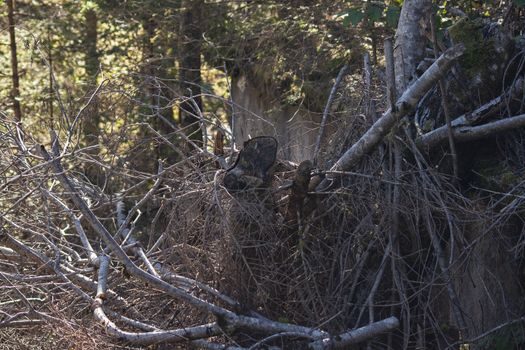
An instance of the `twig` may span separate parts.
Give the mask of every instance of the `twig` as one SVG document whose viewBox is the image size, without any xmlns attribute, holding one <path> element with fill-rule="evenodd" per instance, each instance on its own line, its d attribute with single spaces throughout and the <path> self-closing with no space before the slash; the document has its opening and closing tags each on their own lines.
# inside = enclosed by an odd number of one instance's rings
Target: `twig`
<svg viewBox="0 0 525 350">
<path fill-rule="evenodd" d="M 239 303 L 233 299 L 221 293 L 215 289 L 205 284 L 189 278 L 182 276 L 176 274 L 171 272 L 166 268 L 159 263 L 154 264 L 155 269 L 161 273 L 161 277 L 166 280 L 174 282 L 182 287 L 190 289 L 191 288 L 196 287 L 216 297 L 232 307 L 240 307 Z"/>
<path fill-rule="evenodd" d="M 348 65 L 346 63 L 340 70 L 332 88 L 328 99 L 324 109 L 322 119 L 320 125 L 318 134 L 314 150 L 313 161 L 314 166 L 317 166 L 319 152 L 328 116 L 334 98 L 340 83 L 341 83 L 342 79 L 346 73 L 348 69 Z"/>
<path fill-rule="evenodd" d="M 370 311 L 369 316 L 369 321 L 371 325 L 373 321 L 373 305 L 375 294 L 383 278 L 384 271 L 387 264 L 387 259 L 391 256 L 392 241 L 390 241 L 387 246 L 385 250 L 384 254 L 372 286 L 369 293 L 365 303 L 362 305 L 357 321 L 358 324 L 367 305 Z"/>
<path fill-rule="evenodd" d="M 119 226 L 118 234 L 119 232 L 123 239 L 128 241 L 132 246 L 131 250 L 140 257 L 146 266 L 149 272 L 153 275 L 160 278 L 158 273 L 153 266 L 154 265 L 150 262 L 140 244 L 131 234 L 131 230 L 126 227 L 126 222 L 130 220 L 132 216 L 130 214 L 132 211 L 127 216 L 125 215 L 124 202 L 120 199 L 117 203 L 117 222 Z M 152 194 L 156 189 L 157 186 L 154 186 L 148 193 Z M 137 208 L 142 200 L 133 208 Z M 156 181 L 160 183 L 161 177 Z M 146 195 L 144 198 L 148 197 Z"/>
<path fill-rule="evenodd" d="M 438 82 L 441 98 L 442 105 L 446 123 L 449 146 L 452 158 L 453 168 L 454 182 L 457 182 L 459 179 L 458 160 L 458 156 L 456 150 L 454 138 L 452 130 L 452 126 L 450 116 L 449 106 L 446 94 L 446 89 L 444 80 L 442 77 Z M 433 48 L 436 60 L 439 56 L 436 30 L 435 17 L 432 12 L 430 15 L 430 21 L 432 40 Z"/>
<path fill-rule="evenodd" d="M 93 100 L 98 94 L 99 92 L 102 88 L 106 84 L 107 80 L 103 80 L 98 86 L 92 94 L 87 102 L 79 111 L 75 117 L 72 124 L 71 124 L 66 142 L 65 141 L 64 147 L 60 156 L 64 156 L 68 149 L 73 135 L 76 135 L 73 131 L 84 110 L 90 105 Z"/>
<path fill-rule="evenodd" d="M 513 324 L 525 322 L 525 316 L 522 316 L 522 317 L 503 323 L 483 333 L 482 333 L 475 337 L 468 339 L 462 340 L 448 346 L 445 350 L 452 349 L 456 348 L 458 345 L 462 345 L 473 344 L 481 340 L 486 337 L 491 335 L 496 332 L 506 327 L 513 325 Z"/>
<path fill-rule="evenodd" d="M 157 222 L 158 222 L 165 208 L 165 201 L 162 201 L 160 207 L 157 211 L 152 221 L 150 226 L 148 238 L 147 251 L 146 255 L 150 256 L 150 249 L 152 249 L 153 240 L 155 232 Z"/>
<path fill-rule="evenodd" d="M 455 320 L 462 333 L 468 336 L 468 330 L 460 304 L 454 283 L 450 275 L 449 266 L 444 252 L 441 246 L 440 240 L 435 231 L 431 221 L 432 216 L 428 206 L 423 206 L 422 208 L 424 215 L 424 221 L 427 231 L 430 236 L 431 242 L 437 262 L 446 284 L 448 296 L 450 300 Z M 416 156 L 416 162 L 422 176 L 426 177 L 426 173 L 421 162 L 419 153 L 413 140 L 409 139 L 413 151 Z M 428 204 L 428 198 L 427 191 L 423 191 L 423 197 Z M 426 183 L 433 187 L 433 182 L 427 179 Z"/>
<path fill-rule="evenodd" d="M 44 189 L 43 188 L 43 193 L 56 202 L 59 206 L 63 208 L 70 217 L 73 222 L 82 244 L 85 252 L 88 257 L 89 261 L 92 266 L 99 266 L 98 256 L 97 255 L 92 247 L 82 226 L 79 219 L 75 215 L 72 210 L 68 207 L 58 198 L 52 193 Z"/>
<path fill-rule="evenodd" d="M 121 203 L 121 209 L 123 209 L 123 202 L 119 201 L 117 204 L 117 215 L 119 228 L 115 236 L 123 235 L 123 237 L 127 236 L 122 232 L 127 229 L 127 227 L 131 221 L 136 212 L 146 203 L 157 190 L 162 182 L 163 166 L 160 160 L 157 175 L 157 179 L 152 187 L 132 209 L 128 212 L 127 216 L 123 217 L 123 210 L 119 210 L 118 203 Z"/>
</svg>

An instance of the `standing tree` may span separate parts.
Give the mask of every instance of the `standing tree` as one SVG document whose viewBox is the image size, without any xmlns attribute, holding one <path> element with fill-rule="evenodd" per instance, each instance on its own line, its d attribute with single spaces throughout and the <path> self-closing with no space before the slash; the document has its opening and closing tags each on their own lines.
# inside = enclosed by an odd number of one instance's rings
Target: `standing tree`
<svg viewBox="0 0 525 350">
<path fill-rule="evenodd" d="M 12 82 L 12 88 L 11 95 L 15 121 L 20 122 L 22 119 L 22 115 L 21 106 L 19 101 L 20 97 L 20 88 L 18 66 L 17 49 L 15 31 L 14 6 L 14 0 L 8 0 L 6 1 L 8 12 L 8 23 L 10 44 L 11 58 Z"/>
<path fill-rule="evenodd" d="M 179 73 L 181 88 L 181 93 L 184 97 L 180 105 L 179 116 L 182 125 L 191 139 L 202 142 L 202 134 L 200 124 L 200 118 L 202 114 L 203 106 L 201 92 L 202 77 L 201 76 L 201 58 L 203 11 L 204 2 L 202 0 L 190 1 L 182 1 L 180 29 L 179 60 Z"/>
<path fill-rule="evenodd" d="M 83 36 L 82 41 L 84 49 L 85 80 L 88 87 L 86 91 L 88 98 L 95 90 L 100 67 L 99 54 L 97 48 L 98 32 L 97 28 L 98 22 L 98 18 L 96 8 L 94 2 L 87 2 L 84 9 Z M 94 96 L 84 116 L 84 139 L 87 145 L 96 145 L 98 141 L 100 119 L 97 96 Z"/>
</svg>

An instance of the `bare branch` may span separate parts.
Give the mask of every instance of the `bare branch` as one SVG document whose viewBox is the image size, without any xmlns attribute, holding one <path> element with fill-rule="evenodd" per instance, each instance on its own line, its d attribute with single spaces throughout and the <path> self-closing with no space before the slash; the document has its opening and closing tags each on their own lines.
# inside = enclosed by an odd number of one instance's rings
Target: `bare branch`
<svg viewBox="0 0 525 350">
<path fill-rule="evenodd" d="M 309 349 L 315 350 L 332 349 L 343 348 L 359 343 L 395 329 L 399 326 L 399 320 L 395 317 L 391 317 L 386 319 L 385 319 L 351 331 L 344 333 L 332 338 L 327 338 L 313 342 L 309 345 Z"/>
<path fill-rule="evenodd" d="M 347 150 L 331 168 L 330 171 L 347 171 L 360 161 L 365 156 L 375 149 L 375 148 L 393 128 L 401 118 L 410 113 L 419 100 L 449 69 L 458 57 L 462 55 L 465 49 L 463 45 L 459 44 L 449 49 L 426 70 L 424 74 L 411 85 L 403 94 L 397 102 L 394 109 L 388 109 L 379 120 L 372 125 L 368 130 L 351 148 Z M 325 179 L 317 186 L 316 190 L 321 191 L 327 188 L 330 184 L 330 179 Z"/>
<path fill-rule="evenodd" d="M 55 169 L 55 175 L 68 192 L 71 199 L 84 215 L 86 219 L 124 266 L 130 274 L 156 287 L 170 295 L 185 301 L 200 309 L 210 312 L 223 321 L 230 327 L 246 327 L 251 329 L 269 332 L 298 332 L 311 335 L 317 338 L 327 336 L 327 332 L 311 328 L 301 326 L 237 315 L 230 311 L 189 294 L 185 290 L 178 288 L 143 270 L 136 266 L 114 239 L 104 226 L 89 208 L 82 198 L 76 193 L 75 189 L 66 175 L 60 163 L 57 159 L 53 159 L 52 164 Z M 51 156 L 47 152 L 43 146 L 41 146 L 41 153 L 46 161 L 52 160 Z M 58 144 L 57 139 L 54 144 Z"/>
<path fill-rule="evenodd" d="M 523 78 L 519 78 L 509 89 L 507 92 L 499 96 L 470 112 L 464 114 L 451 121 L 451 125 L 453 129 L 474 125 L 486 120 L 500 111 L 502 102 L 503 104 L 507 98 L 519 95 L 523 90 Z M 421 136 L 417 140 L 418 146 L 424 147 L 431 149 L 444 142 L 447 134 L 447 125 L 444 125 Z"/>
<path fill-rule="evenodd" d="M 498 133 L 512 130 L 523 127 L 525 126 L 525 114 L 523 114 L 476 126 L 463 126 L 453 127 L 452 130 L 455 140 L 459 142 L 467 142 L 491 136 Z M 428 149 L 434 147 L 447 141 L 448 137 L 447 133 L 438 132 L 436 133 L 433 132 L 426 134 L 416 140 L 417 146 L 424 149 Z"/>
<path fill-rule="evenodd" d="M 105 326 L 107 333 L 118 338 L 134 344 L 147 345 L 155 344 L 165 342 L 178 342 L 202 338 L 206 338 L 218 335 L 222 333 L 222 329 L 215 323 L 175 330 L 163 331 L 165 330 L 156 330 L 145 332 L 131 332 L 122 330 L 106 316 L 102 306 L 104 302 L 107 285 L 107 279 L 109 263 L 109 258 L 106 256 L 99 256 L 100 266 L 98 276 L 98 284 L 97 293 L 94 304 L 94 314 L 97 320 Z"/>
<path fill-rule="evenodd" d="M 340 84 L 348 69 L 348 64 L 345 64 L 340 70 L 332 88 L 328 99 L 324 109 L 322 119 L 320 124 L 317 138 L 315 146 L 313 158 L 313 163 L 315 167 L 317 165 L 318 157 L 320 149 L 322 139 L 324 135 L 324 131 L 329 113 L 336 93 Z"/>
</svg>

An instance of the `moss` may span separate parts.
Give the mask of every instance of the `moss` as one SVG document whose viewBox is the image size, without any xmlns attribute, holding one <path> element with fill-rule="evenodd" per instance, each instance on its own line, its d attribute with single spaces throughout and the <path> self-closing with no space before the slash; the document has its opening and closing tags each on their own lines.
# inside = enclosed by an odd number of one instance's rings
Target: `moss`
<svg viewBox="0 0 525 350">
<path fill-rule="evenodd" d="M 459 61 L 461 66 L 469 77 L 472 78 L 481 73 L 487 68 L 491 61 L 497 54 L 495 49 L 494 40 L 490 38 L 485 38 L 483 33 L 484 25 L 481 19 L 471 20 L 467 18 L 463 18 L 447 29 L 451 39 L 455 43 L 462 43 L 465 45 L 466 51 Z"/>
</svg>

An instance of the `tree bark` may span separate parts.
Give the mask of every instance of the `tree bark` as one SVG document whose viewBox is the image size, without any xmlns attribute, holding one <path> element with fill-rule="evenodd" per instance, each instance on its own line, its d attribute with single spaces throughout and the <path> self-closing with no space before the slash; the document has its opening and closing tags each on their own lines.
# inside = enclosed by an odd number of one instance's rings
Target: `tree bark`
<svg viewBox="0 0 525 350">
<path fill-rule="evenodd" d="M 12 80 L 12 85 L 11 98 L 12 98 L 15 121 L 20 122 L 22 118 L 21 106 L 19 101 L 20 95 L 19 78 L 16 41 L 15 32 L 14 7 L 14 0 L 6 0 L 8 11 L 8 21 L 10 44 L 11 58 Z"/>
<path fill-rule="evenodd" d="M 201 94 L 201 68 L 202 18 L 203 0 L 192 1 L 188 0 L 183 2 L 183 7 L 180 31 L 180 42 L 179 49 L 180 59 L 179 64 L 180 72 L 181 94 L 186 98 L 180 103 L 179 116 L 182 125 L 191 139 L 202 143 L 202 135 L 201 128 L 199 124 L 203 106 Z"/>
<path fill-rule="evenodd" d="M 86 92 L 89 96 L 95 89 L 100 63 L 97 48 L 98 34 L 97 29 L 98 21 L 97 12 L 93 9 L 87 9 L 84 14 L 84 30 L 83 45 L 85 49 L 85 76 L 88 87 Z M 97 99 L 95 95 L 89 107 L 86 111 L 84 123 L 84 139 L 87 145 L 93 145 L 97 144 L 100 119 Z"/>
<path fill-rule="evenodd" d="M 399 97 L 405 90 L 407 85 L 415 76 L 416 69 L 418 64 L 423 58 L 425 54 L 425 49 L 427 41 L 424 34 L 423 22 L 427 17 L 431 4 L 431 0 L 409 0 L 404 2 L 401 10 L 399 22 L 395 36 L 395 45 L 394 52 L 396 79 L 396 88 Z"/>
</svg>

